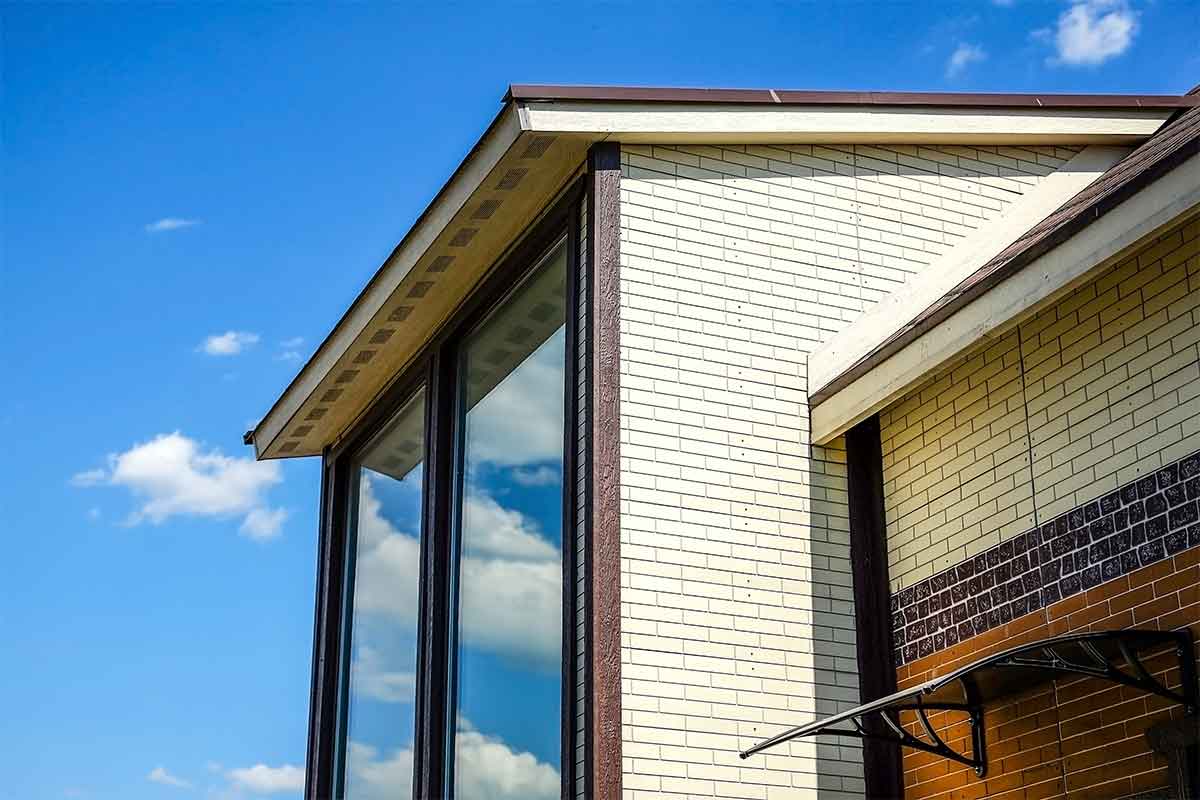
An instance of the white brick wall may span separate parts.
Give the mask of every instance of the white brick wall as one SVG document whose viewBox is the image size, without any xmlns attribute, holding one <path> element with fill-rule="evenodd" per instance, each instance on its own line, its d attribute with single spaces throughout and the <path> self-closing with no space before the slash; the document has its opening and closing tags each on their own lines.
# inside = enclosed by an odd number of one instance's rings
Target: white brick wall
<svg viewBox="0 0 1200 800">
<path fill-rule="evenodd" d="M 893 592 L 1065 511 L 1095 499 L 1142 474 L 1200 448 L 1200 221 L 1177 226 L 1007 334 L 1000 340 L 970 354 L 881 413 L 890 576 Z"/>
<path fill-rule="evenodd" d="M 1065 148 L 784 147 L 625 147 L 623 152 L 621 272 L 622 584 L 624 788 L 627 797 L 797 798 L 862 796 L 861 750 L 840 740 L 799 742 L 741 762 L 736 752 L 785 728 L 859 702 L 848 547 L 844 452 L 840 440 L 828 448 L 810 446 L 805 363 L 812 348 L 986 220 L 996 217 L 1025 190 L 1076 152 Z"/>
</svg>

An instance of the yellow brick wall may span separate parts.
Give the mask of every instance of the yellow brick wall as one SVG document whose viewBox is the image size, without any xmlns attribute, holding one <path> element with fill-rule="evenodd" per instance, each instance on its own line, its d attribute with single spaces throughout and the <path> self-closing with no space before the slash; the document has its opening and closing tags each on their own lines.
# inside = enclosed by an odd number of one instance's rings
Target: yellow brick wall
<svg viewBox="0 0 1200 800">
<path fill-rule="evenodd" d="M 1015 330 L 991 345 L 968 356 L 881 413 L 881 434 L 884 457 L 885 507 L 889 549 L 889 569 L 894 589 L 905 587 L 1034 525 L 1028 434 L 1022 389 L 1019 341 Z"/>
<path fill-rule="evenodd" d="M 909 586 L 996 543 L 1110 491 L 1200 447 L 1200 221 L 1181 223 L 997 340 L 982 346 L 881 412 L 890 575 L 893 591 Z"/>
</svg>

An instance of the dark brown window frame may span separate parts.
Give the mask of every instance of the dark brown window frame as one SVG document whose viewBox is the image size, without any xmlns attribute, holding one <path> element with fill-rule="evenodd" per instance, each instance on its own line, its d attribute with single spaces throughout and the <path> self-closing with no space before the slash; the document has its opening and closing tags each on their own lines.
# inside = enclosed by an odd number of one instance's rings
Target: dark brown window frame
<svg viewBox="0 0 1200 800">
<path fill-rule="evenodd" d="M 421 570 L 418 633 L 418 664 L 415 706 L 413 795 L 422 798 L 448 797 L 445 779 L 448 681 L 429 678 L 446 675 L 449 653 L 448 583 L 452 561 L 455 467 L 457 460 L 457 357 L 465 337 L 505 300 L 514 286 L 537 266 L 543 256 L 566 236 L 567 250 L 563 538 L 563 628 L 561 752 L 560 771 L 563 799 L 575 795 L 575 669 L 574 654 L 576 569 L 573 538 L 576 525 L 573 473 L 577 470 L 574 435 L 578 427 L 576 333 L 578 323 L 579 221 L 584 196 L 584 180 L 572 182 L 493 266 L 482 281 L 390 386 L 379 394 L 341 440 L 323 453 L 314 637 L 305 797 L 309 800 L 332 800 L 340 775 L 338 738 L 341 734 L 339 702 L 348 685 L 341 674 L 345 656 L 347 572 L 351 567 L 349 526 L 356 457 L 397 411 L 423 388 L 426 392 L 425 475 L 422 500 Z"/>
</svg>

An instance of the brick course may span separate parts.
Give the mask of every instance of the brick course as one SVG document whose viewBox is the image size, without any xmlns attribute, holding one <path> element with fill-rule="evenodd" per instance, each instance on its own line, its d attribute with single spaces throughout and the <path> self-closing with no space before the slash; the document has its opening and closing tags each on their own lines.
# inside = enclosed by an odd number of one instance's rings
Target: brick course
<svg viewBox="0 0 1200 800">
<path fill-rule="evenodd" d="M 894 659 L 897 665 L 908 663 L 1005 624 L 1052 603 L 1095 588 L 1135 570 L 1200 545 L 1200 453 L 1193 454 L 1087 504 L 1070 511 L 892 595 Z"/>
</svg>

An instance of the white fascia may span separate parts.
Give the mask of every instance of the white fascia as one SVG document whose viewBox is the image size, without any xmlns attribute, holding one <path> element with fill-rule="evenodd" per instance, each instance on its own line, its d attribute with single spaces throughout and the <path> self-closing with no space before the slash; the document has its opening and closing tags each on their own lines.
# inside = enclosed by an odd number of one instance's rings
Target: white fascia
<svg viewBox="0 0 1200 800">
<path fill-rule="evenodd" d="M 1171 114 L 1172 109 L 995 109 L 962 107 L 842 106 L 803 106 L 564 101 L 530 101 L 522 103 L 520 112 L 529 130 L 619 138 L 623 142 L 651 142 L 672 143 L 701 141 L 883 143 L 1132 143 L 1152 135 Z"/>
</svg>

